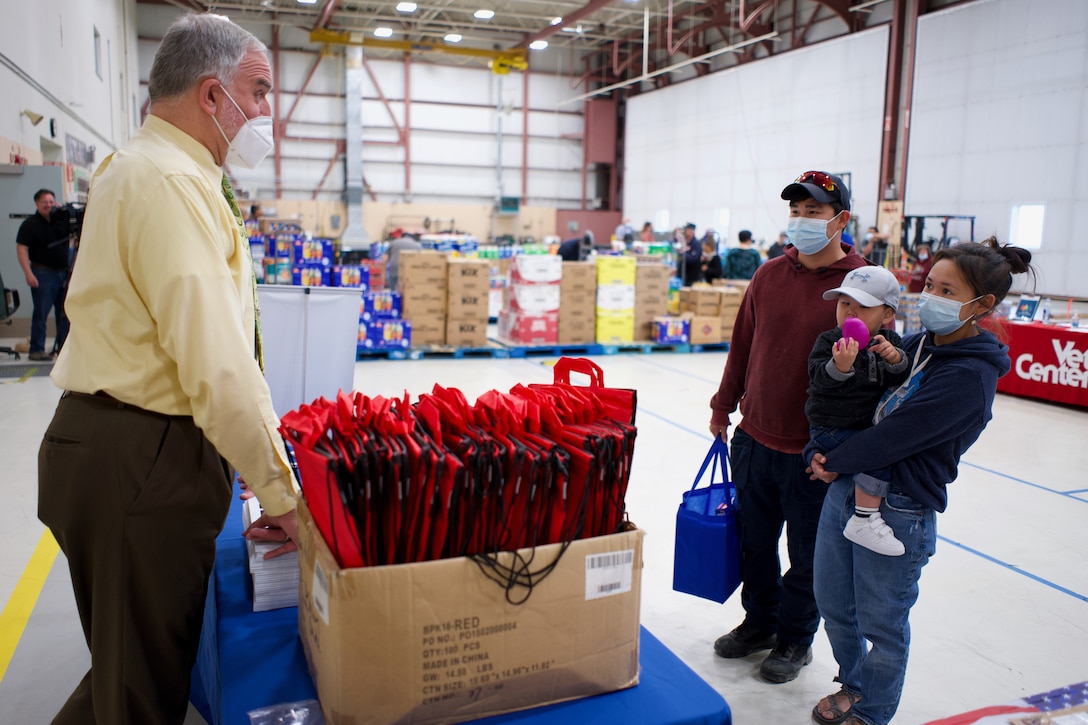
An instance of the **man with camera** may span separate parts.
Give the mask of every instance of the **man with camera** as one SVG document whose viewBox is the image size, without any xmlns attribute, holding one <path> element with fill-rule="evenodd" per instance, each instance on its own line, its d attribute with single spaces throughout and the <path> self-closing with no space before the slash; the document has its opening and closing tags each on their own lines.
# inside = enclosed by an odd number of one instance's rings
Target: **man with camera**
<svg viewBox="0 0 1088 725">
<path fill-rule="evenodd" d="M 70 326 L 64 308 L 69 272 L 69 234 L 67 225 L 58 223 L 53 214 L 56 205 L 55 194 L 47 189 L 40 189 L 34 196 L 37 212 L 22 222 L 17 235 L 17 255 L 32 295 L 33 307 L 29 354 L 30 359 L 36 361 L 51 361 L 64 343 Z M 55 311 L 56 337 L 52 351 L 45 351 L 48 315 L 51 309 Z"/>
</svg>

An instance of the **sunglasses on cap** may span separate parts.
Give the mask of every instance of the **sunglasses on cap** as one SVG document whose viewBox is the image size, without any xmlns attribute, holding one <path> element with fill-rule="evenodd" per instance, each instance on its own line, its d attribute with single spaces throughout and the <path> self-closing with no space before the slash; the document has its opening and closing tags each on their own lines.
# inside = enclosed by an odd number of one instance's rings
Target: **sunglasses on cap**
<svg viewBox="0 0 1088 725">
<path fill-rule="evenodd" d="M 830 193 L 837 193 L 837 185 L 832 177 L 826 173 L 818 171 L 807 171 L 798 176 L 794 183 L 812 183 Z"/>
</svg>

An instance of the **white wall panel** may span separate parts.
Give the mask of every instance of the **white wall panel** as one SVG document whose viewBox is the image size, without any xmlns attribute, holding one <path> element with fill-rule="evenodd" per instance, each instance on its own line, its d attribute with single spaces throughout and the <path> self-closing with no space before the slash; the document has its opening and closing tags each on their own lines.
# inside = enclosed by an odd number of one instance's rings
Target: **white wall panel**
<svg viewBox="0 0 1088 725">
<path fill-rule="evenodd" d="M 1088 27 L 1088 4 L 1081 0 L 1049 0 L 1044 5 L 1030 0 L 987 0 L 924 16 L 919 20 L 906 196 L 906 213 L 977 215 L 976 239 L 995 233 L 1002 242 L 1008 241 L 1011 208 L 1015 205 L 1038 202 L 1046 205 L 1042 248 L 1032 253 L 1041 272 L 1037 289 L 1050 294 L 1088 296 L 1088 261 L 1075 225 L 1088 221 Z"/>
<path fill-rule="evenodd" d="M 650 221 L 657 210 L 668 209 L 673 228 L 691 220 L 702 230 L 711 226 L 734 240 L 737 231 L 747 227 L 758 238 L 773 240 L 784 226 L 789 211 L 779 197 L 781 189 L 799 173 L 810 168 L 853 173 L 854 211 L 865 225 L 875 219 L 887 48 L 887 27 L 880 27 L 632 97 L 627 106 L 624 216 Z M 730 227 L 722 230 L 719 210 L 729 209 Z"/>
</svg>

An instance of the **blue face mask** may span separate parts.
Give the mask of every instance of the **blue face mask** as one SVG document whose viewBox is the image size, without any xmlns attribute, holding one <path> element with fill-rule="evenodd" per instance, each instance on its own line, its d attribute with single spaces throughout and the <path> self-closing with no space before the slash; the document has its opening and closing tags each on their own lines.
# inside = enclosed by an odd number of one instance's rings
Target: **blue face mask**
<svg viewBox="0 0 1088 725">
<path fill-rule="evenodd" d="M 948 335 L 961 328 L 969 320 L 961 320 L 959 316 L 963 305 L 973 302 L 981 298 L 980 296 L 962 303 L 936 296 L 926 292 L 922 292 L 919 301 L 919 318 L 922 325 L 928 330 L 939 335 Z"/>
<path fill-rule="evenodd" d="M 814 255 L 825 249 L 830 242 L 827 233 L 827 225 L 836 218 L 838 214 L 830 220 L 796 217 L 789 217 L 786 232 L 789 240 L 797 249 L 799 253 L 807 255 Z"/>
</svg>

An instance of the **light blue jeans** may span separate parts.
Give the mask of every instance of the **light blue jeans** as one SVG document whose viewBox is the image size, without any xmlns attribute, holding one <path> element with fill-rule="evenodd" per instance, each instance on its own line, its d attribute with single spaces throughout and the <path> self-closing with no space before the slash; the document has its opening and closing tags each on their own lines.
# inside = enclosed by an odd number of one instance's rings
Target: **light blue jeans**
<svg viewBox="0 0 1088 725">
<path fill-rule="evenodd" d="M 903 686 L 910 644 L 909 613 L 918 596 L 918 583 L 922 568 L 934 553 L 936 536 L 935 513 L 898 491 L 893 482 L 881 508 L 881 515 L 905 546 L 905 554 L 897 557 L 883 556 L 849 541 L 841 533 L 854 511 L 853 481 L 848 477 L 830 484 L 824 503 L 817 535 L 814 565 L 814 590 L 818 607 L 839 668 L 838 679 L 846 690 L 863 698 L 850 711 L 868 725 L 887 725 L 897 710 Z"/>
</svg>

